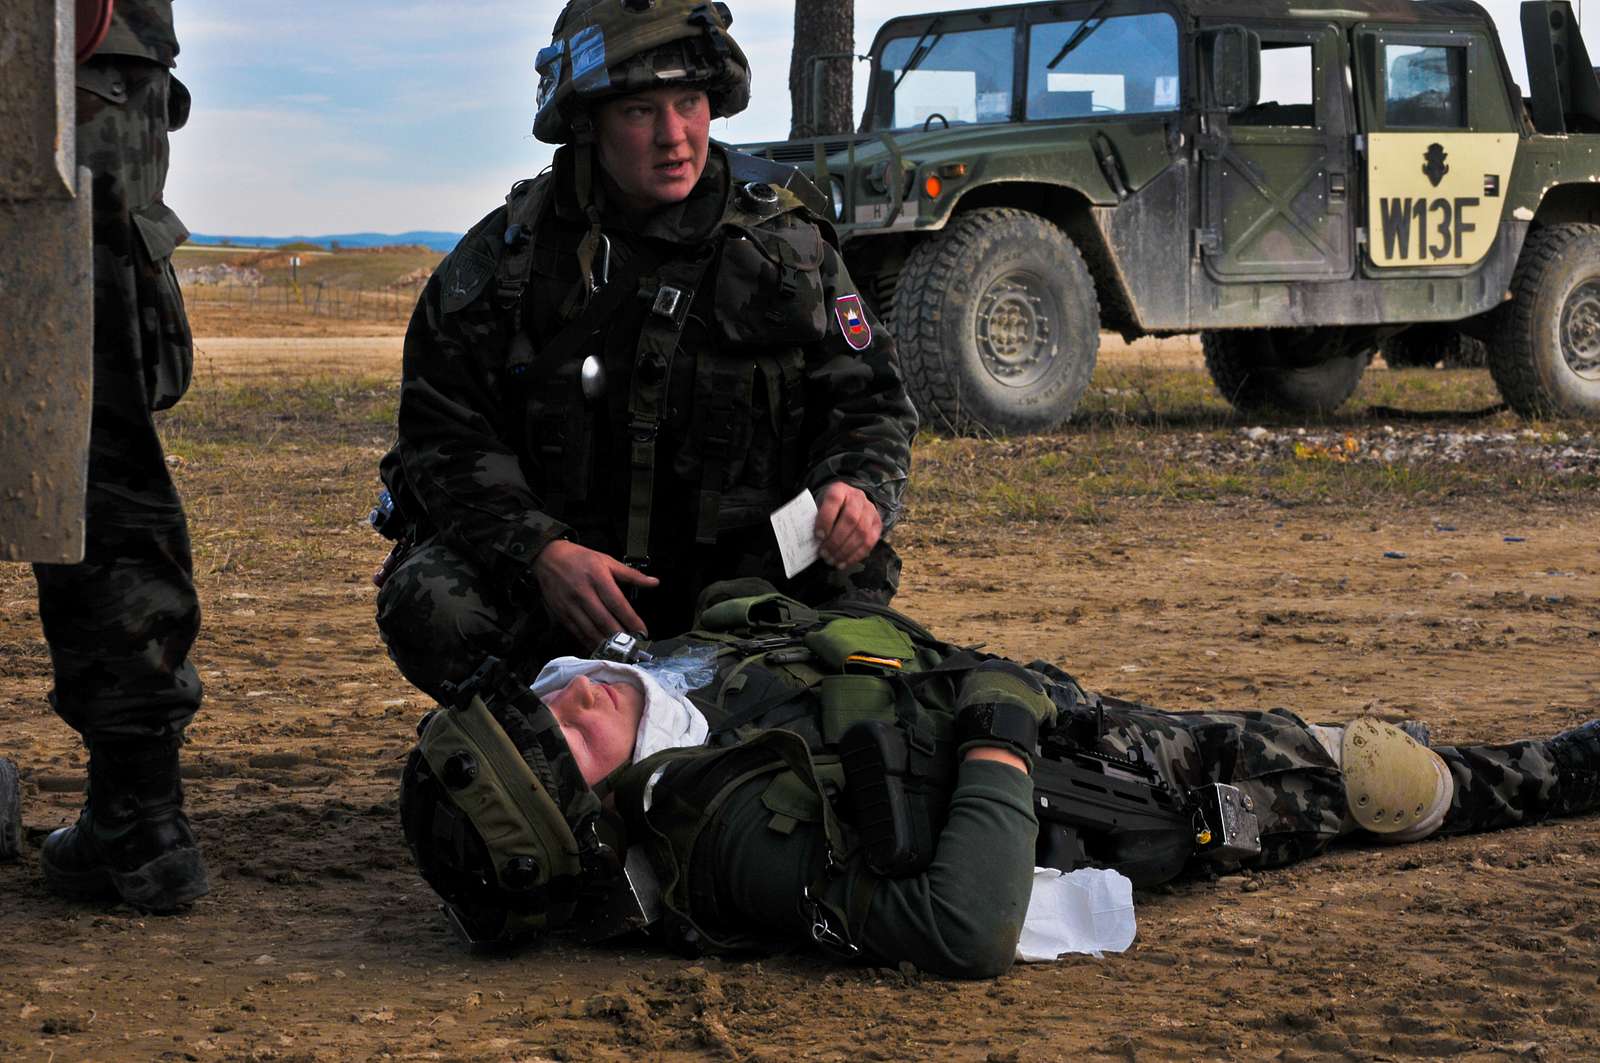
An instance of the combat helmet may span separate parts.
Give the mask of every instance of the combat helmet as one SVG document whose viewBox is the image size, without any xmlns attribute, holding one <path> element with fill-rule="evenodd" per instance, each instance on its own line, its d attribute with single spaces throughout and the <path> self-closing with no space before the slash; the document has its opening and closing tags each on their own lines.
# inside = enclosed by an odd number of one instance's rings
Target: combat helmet
<svg viewBox="0 0 1600 1063">
<path fill-rule="evenodd" d="M 421 876 L 444 901 L 444 911 L 459 934 L 473 947 L 501 945 L 568 926 L 588 907 L 603 903 L 622 874 L 620 826 L 585 781 L 553 713 L 501 662 L 490 657 L 471 679 L 452 692 L 453 703 L 429 714 L 418 727 L 419 741 L 401 774 L 400 812 L 404 836 Z"/>
<path fill-rule="evenodd" d="M 699 0 L 570 0 L 556 20 L 551 44 L 539 52 L 536 65 L 540 78 L 533 134 L 545 143 L 560 144 L 587 139 L 587 112 L 597 103 L 615 96 L 675 84 L 700 85 L 707 91 L 714 117 L 732 116 L 746 109 L 750 94 L 750 71 L 746 56 L 727 31 L 733 20 L 726 3 Z"/>
</svg>

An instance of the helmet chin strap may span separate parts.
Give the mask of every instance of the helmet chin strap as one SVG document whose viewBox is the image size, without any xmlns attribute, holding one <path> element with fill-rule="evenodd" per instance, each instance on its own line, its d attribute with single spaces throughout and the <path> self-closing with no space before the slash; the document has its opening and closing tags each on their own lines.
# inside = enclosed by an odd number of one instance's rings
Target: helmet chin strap
<svg viewBox="0 0 1600 1063">
<path fill-rule="evenodd" d="M 574 188 L 576 199 L 589 221 L 589 229 L 578 245 L 577 256 L 582 283 L 572 294 L 563 315 L 571 319 L 584 309 L 596 288 L 594 266 L 602 241 L 601 219 L 595 193 L 596 137 L 594 126 L 589 113 L 580 113 L 572 121 L 573 138 Z"/>
</svg>

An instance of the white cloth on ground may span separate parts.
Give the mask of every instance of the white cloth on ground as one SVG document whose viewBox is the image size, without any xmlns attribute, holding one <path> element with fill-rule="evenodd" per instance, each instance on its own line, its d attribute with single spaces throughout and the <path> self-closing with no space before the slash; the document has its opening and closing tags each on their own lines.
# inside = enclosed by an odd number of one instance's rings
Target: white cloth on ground
<svg viewBox="0 0 1600 1063">
<path fill-rule="evenodd" d="M 1137 931 L 1130 880 L 1113 869 L 1083 868 L 1066 873 L 1050 868 L 1035 868 L 1030 900 L 1015 958 L 1027 962 L 1047 962 L 1069 953 L 1086 953 L 1099 957 L 1105 952 L 1124 952 L 1134 941 Z"/>
</svg>

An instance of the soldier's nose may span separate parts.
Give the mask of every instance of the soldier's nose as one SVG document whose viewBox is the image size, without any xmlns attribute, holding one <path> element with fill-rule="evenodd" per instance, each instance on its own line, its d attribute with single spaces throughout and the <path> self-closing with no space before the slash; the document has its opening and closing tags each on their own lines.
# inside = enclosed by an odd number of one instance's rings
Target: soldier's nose
<svg viewBox="0 0 1600 1063">
<path fill-rule="evenodd" d="M 586 676 L 579 676 L 574 679 L 572 686 L 575 706 L 582 711 L 587 711 L 595 706 L 599 691 L 595 684 Z"/>
</svg>

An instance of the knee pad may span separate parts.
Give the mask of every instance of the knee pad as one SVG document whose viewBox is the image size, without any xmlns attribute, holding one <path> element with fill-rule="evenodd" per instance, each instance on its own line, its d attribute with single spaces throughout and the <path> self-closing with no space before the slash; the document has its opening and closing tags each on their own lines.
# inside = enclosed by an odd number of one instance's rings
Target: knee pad
<svg viewBox="0 0 1600 1063">
<path fill-rule="evenodd" d="M 1439 756 L 1392 724 L 1364 717 L 1345 727 L 1341 744 L 1341 761 L 1350 813 L 1357 824 L 1387 842 L 1417 841 L 1438 829 L 1450 805 L 1454 787 L 1452 774 Z"/>
</svg>

